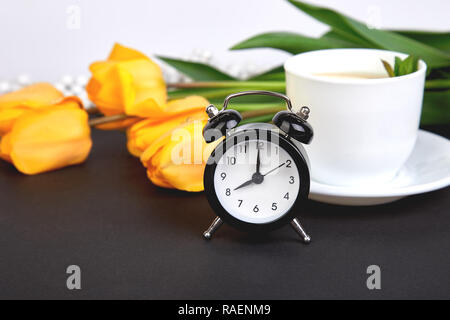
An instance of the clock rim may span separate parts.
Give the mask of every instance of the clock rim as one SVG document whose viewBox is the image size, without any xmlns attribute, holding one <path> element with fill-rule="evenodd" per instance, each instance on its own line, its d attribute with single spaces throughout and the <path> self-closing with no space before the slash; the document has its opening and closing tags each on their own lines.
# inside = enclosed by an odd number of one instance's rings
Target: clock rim
<svg viewBox="0 0 450 320">
<path fill-rule="evenodd" d="M 298 216 L 298 212 L 301 208 L 302 202 L 308 199 L 310 187 L 310 176 L 308 164 L 302 151 L 289 139 L 279 133 L 264 129 L 257 129 L 255 128 L 241 131 L 234 133 L 218 144 L 211 154 L 206 164 L 203 179 L 207 200 L 214 211 L 222 220 L 239 230 L 246 232 L 269 232 L 279 228 L 285 225 Z M 292 207 L 283 215 L 274 221 L 261 224 L 252 223 L 240 220 L 231 215 L 222 205 L 219 200 L 215 191 L 214 176 L 217 165 L 216 161 L 210 161 L 219 155 L 219 160 L 227 150 L 235 145 L 236 143 L 226 144 L 227 139 L 233 139 L 236 137 L 247 135 L 249 131 L 256 131 L 256 140 L 264 140 L 271 142 L 272 136 L 276 135 L 280 142 L 280 146 L 288 153 L 296 164 L 301 183 L 300 184 L 299 191 Z M 261 131 L 270 133 L 261 138 Z M 263 137 L 271 137 L 266 139 Z"/>
</svg>

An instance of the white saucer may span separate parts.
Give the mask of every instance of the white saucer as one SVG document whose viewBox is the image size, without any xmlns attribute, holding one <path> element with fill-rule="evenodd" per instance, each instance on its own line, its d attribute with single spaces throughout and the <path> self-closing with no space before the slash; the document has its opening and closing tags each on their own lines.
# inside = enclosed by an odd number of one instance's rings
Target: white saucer
<svg viewBox="0 0 450 320">
<path fill-rule="evenodd" d="M 383 204 L 395 201 L 407 196 L 431 191 L 446 187 L 450 185 L 450 140 L 426 131 L 420 130 L 418 134 L 418 138 L 414 149 L 410 157 L 394 179 L 386 184 L 374 186 L 336 186 L 328 185 L 311 180 L 311 189 L 309 198 L 316 201 L 333 204 L 353 206 L 363 206 Z"/>
</svg>

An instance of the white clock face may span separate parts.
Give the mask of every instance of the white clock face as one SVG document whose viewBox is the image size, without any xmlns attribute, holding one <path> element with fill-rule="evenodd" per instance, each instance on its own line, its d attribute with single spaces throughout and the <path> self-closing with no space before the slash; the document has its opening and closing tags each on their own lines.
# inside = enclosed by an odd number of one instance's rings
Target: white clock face
<svg viewBox="0 0 450 320">
<path fill-rule="evenodd" d="M 229 148 L 218 162 L 214 175 L 215 190 L 219 201 L 226 211 L 239 220 L 256 224 L 260 224 L 272 222 L 278 219 L 288 212 L 294 204 L 299 192 L 301 182 L 296 164 L 290 155 L 280 145 L 263 140 L 252 140 L 241 142 Z M 259 171 L 258 168 L 258 152 L 259 156 Z"/>
</svg>

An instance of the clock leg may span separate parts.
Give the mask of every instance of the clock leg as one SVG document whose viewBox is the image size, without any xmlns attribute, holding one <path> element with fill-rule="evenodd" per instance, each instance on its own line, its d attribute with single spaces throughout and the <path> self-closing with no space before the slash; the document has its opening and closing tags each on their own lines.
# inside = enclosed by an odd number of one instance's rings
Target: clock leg
<svg viewBox="0 0 450 320">
<path fill-rule="evenodd" d="M 210 226 L 203 234 L 204 238 L 208 240 L 211 239 L 212 236 L 223 223 L 223 221 L 218 217 L 216 217 L 213 222 Z"/>
<path fill-rule="evenodd" d="M 311 242 L 311 238 L 310 237 L 305 231 L 302 226 L 300 222 L 297 218 L 295 218 L 291 221 L 291 225 L 294 229 L 300 236 L 306 244 L 310 243 Z"/>
</svg>

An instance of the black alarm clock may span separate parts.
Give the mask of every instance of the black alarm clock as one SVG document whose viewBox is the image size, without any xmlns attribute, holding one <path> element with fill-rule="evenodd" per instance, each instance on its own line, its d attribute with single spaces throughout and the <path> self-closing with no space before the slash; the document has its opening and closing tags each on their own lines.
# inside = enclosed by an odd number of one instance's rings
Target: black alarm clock
<svg viewBox="0 0 450 320">
<path fill-rule="evenodd" d="M 304 201 L 308 198 L 310 186 L 310 175 L 308 158 L 302 144 L 309 144 L 313 136 L 313 131 L 307 120 L 309 113 L 309 107 L 302 107 L 298 113 L 294 113 L 290 99 L 283 94 L 266 91 L 246 91 L 229 95 L 225 100 L 223 107 L 220 111 L 213 105 L 207 107 L 206 112 L 210 118 L 203 131 L 204 140 L 209 143 L 225 137 L 216 147 L 207 161 L 204 173 L 204 186 L 208 201 L 217 216 L 211 225 L 204 233 L 205 239 L 210 239 L 215 231 L 225 222 L 238 229 L 247 232 L 268 232 L 290 223 L 306 244 L 312 240 L 304 230 L 297 217 L 302 208 Z M 236 97 L 255 94 L 273 96 L 286 100 L 287 110 L 277 113 L 273 119 L 274 125 L 263 123 L 254 123 L 237 127 L 242 118 L 238 112 L 227 108 L 230 100 Z"/>
</svg>

